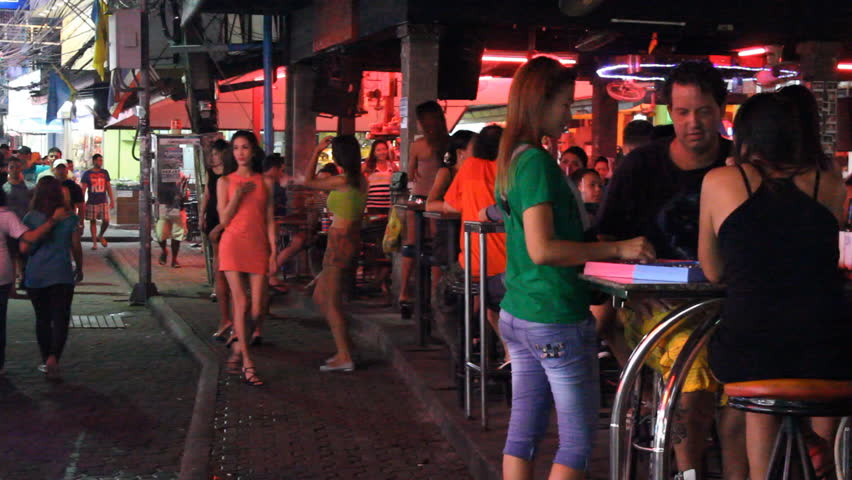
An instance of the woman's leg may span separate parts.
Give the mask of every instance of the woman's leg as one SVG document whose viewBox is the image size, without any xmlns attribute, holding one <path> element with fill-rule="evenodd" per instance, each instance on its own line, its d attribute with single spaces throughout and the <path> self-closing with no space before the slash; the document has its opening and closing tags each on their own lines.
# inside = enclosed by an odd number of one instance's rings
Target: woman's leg
<svg viewBox="0 0 852 480">
<path fill-rule="evenodd" d="M 746 441 L 749 470 L 749 475 L 751 479 L 765 479 L 771 454 L 780 425 L 780 418 L 772 415 L 746 412 Z"/>
<path fill-rule="evenodd" d="M 42 362 L 45 362 L 50 354 L 50 349 L 52 333 L 49 308 L 50 299 L 46 292 L 47 288 L 28 288 L 27 292 L 33 306 L 36 318 L 36 336 L 40 351 Z"/>
<path fill-rule="evenodd" d="M 268 276 L 256 274 L 249 274 L 249 279 L 252 293 L 250 310 L 251 318 L 251 324 L 253 328 L 252 336 L 257 337 L 261 336 L 262 326 L 266 315 L 268 300 Z"/>
<path fill-rule="evenodd" d="M 7 329 L 7 325 L 6 325 L 8 301 L 10 292 L 14 284 L 10 283 L 5 285 L 0 285 L 0 373 L 4 369 L 5 361 L 6 335 Z"/>
<path fill-rule="evenodd" d="M 51 354 L 55 357 L 57 364 L 61 356 L 67 341 L 71 316 L 71 308 L 73 300 L 74 288 L 74 284 L 59 284 L 51 287 L 50 298 L 51 296 L 51 317 L 52 331 Z"/>
<path fill-rule="evenodd" d="M 242 355 L 244 367 L 252 366 L 251 361 L 248 357 L 246 336 L 247 332 L 246 323 L 247 297 L 246 287 L 241 273 L 233 271 L 226 271 L 225 276 L 227 280 L 233 302 L 233 325 L 234 331 L 233 336 L 235 339 L 231 345 L 233 350 L 232 358 L 237 355 Z"/>
<path fill-rule="evenodd" d="M 315 291 L 324 290 L 323 298 L 325 306 L 324 313 L 329 324 L 337 352 L 328 365 L 333 367 L 352 362 L 351 349 L 352 343 L 348 332 L 346 319 L 343 313 L 341 297 L 343 289 L 343 282 L 345 278 L 344 270 L 338 267 L 326 265 L 323 270 L 320 281 Z"/>
<path fill-rule="evenodd" d="M 503 480 L 531 480 L 534 474 L 532 461 L 537 447 L 549 424 L 551 401 L 550 389 L 545 372 L 539 360 L 527 346 L 525 340 L 524 322 L 502 311 L 500 317 L 500 329 L 503 333 L 503 337 L 513 359 L 512 384 L 512 405 L 506 442 L 503 453 Z"/>
<path fill-rule="evenodd" d="M 728 407 L 723 407 L 719 413 L 718 418 L 718 429 L 721 446 L 723 476 L 724 480 L 746 480 L 748 476 L 748 461 L 746 453 L 747 449 L 746 441 L 745 412 Z"/>
<path fill-rule="evenodd" d="M 401 262 L 401 278 L 399 300 L 401 302 L 411 302 L 410 287 L 410 280 L 414 265 L 415 258 L 412 256 L 403 256 Z M 415 214 L 411 211 L 406 211 L 406 235 L 404 241 L 404 245 L 411 245 L 413 249 L 415 241 Z"/>
<path fill-rule="evenodd" d="M 530 334 L 530 341 L 544 359 L 542 361 L 554 399 L 558 419 L 559 439 L 559 446 L 549 478 L 551 480 L 584 479 L 592 448 L 596 427 L 600 395 L 597 355 L 597 338 L 593 320 L 590 319 L 580 324 L 574 325 L 561 325 L 553 329 L 555 335 L 534 336 Z"/>
</svg>

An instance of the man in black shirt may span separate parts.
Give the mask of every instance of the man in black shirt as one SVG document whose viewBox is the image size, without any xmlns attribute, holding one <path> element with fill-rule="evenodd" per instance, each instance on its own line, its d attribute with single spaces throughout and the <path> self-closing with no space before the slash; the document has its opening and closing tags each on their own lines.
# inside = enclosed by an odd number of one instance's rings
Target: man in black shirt
<svg viewBox="0 0 852 480">
<path fill-rule="evenodd" d="M 599 215 L 599 230 L 601 239 L 616 240 L 645 236 L 652 243 L 659 259 L 697 260 L 701 183 L 708 170 L 725 165 L 732 143 L 719 135 L 727 89 L 719 71 L 708 62 L 683 62 L 674 69 L 665 84 L 663 94 L 668 100 L 668 108 L 673 124 L 675 136 L 661 139 L 632 151 L 614 173 Z M 673 442 L 678 468 L 683 479 L 701 478 L 707 437 L 712 426 L 715 396 L 719 386 L 714 380 L 707 363 L 706 351 L 701 353 L 688 374 L 673 428 Z M 637 302 L 619 312 L 628 337 L 638 341 L 672 308 L 657 302 Z M 664 354 L 656 362 L 665 377 L 683 346 L 685 337 L 677 335 L 666 344 Z"/>
</svg>

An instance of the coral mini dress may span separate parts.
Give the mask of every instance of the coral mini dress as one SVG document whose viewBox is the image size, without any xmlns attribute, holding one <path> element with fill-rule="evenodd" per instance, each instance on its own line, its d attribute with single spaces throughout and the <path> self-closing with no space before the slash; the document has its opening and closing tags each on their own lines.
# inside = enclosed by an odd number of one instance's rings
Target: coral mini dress
<svg viewBox="0 0 852 480">
<path fill-rule="evenodd" d="M 251 181 L 255 182 L 256 188 L 249 193 L 244 195 L 235 214 L 222 234 L 219 247 L 219 271 L 233 271 L 256 274 L 267 274 L 269 270 L 270 247 L 267 235 L 267 222 L 268 192 L 262 176 L 258 173 L 246 178 L 233 172 L 227 176 L 228 182 L 228 199 L 233 198 L 238 188 L 244 183 Z"/>
</svg>

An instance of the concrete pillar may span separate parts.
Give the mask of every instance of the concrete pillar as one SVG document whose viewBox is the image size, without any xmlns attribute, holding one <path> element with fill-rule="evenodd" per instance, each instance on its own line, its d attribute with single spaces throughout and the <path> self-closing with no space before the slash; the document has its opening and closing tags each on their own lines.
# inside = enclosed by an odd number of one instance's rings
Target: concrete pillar
<svg viewBox="0 0 852 480">
<path fill-rule="evenodd" d="M 398 27 L 397 34 L 401 41 L 402 94 L 400 107 L 401 127 L 400 166 L 403 171 L 407 170 L 410 144 L 414 141 L 417 131 L 415 109 L 417 105 L 426 101 L 437 99 L 438 87 L 439 33 L 438 26 L 428 25 L 415 25 L 408 24 Z"/>
<path fill-rule="evenodd" d="M 316 115 L 311 108 L 314 84 L 314 73 L 311 67 L 303 64 L 294 64 L 287 68 L 286 143 L 285 149 L 287 162 L 291 172 L 298 178 L 304 176 L 305 169 L 309 161 L 309 157 L 316 145 Z"/>
<path fill-rule="evenodd" d="M 614 158 L 616 154 L 618 121 L 618 102 L 610 97 L 606 91 L 606 83 L 596 79 L 593 83 L 592 112 L 592 139 L 593 149 L 591 162 L 599 156 L 603 156 Z"/>
</svg>

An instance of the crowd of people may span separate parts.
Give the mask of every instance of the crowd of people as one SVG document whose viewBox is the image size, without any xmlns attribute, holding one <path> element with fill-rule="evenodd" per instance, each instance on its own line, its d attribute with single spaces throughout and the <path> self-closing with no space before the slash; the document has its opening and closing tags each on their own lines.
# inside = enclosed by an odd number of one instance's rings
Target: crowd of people
<svg viewBox="0 0 852 480">
<path fill-rule="evenodd" d="M 672 69 L 662 89 L 673 125 L 659 128 L 642 119 L 626 124 L 618 158 L 593 157 L 565 133 L 574 97 L 575 71 L 543 55 L 520 66 L 510 88 L 505 125 L 450 133 L 441 105 L 433 100 L 416 106 L 416 123 L 423 136 L 412 143 L 406 169 L 411 189 L 405 201 L 430 211 L 461 215 L 461 220 L 503 222 L 506 234 L 488 234 L 486 318 L 500 340 L 504 367 L 512 372 L 512 406 L 503 459 L 503 477 L 510 480 L 533 479 L 533 461 L 555 405 L 560 438 L 549 479 L 584 479 L 597 427 L 600 394 L 598 356 L 601 339 L 623 365 L 638 341 L 685 300 L 638 298 L 619 309 L 598 301 L 579 276 L 587 261 L 699 260 L 708 279 L 726 284 L 722 323 L 688 373 L 673 426 L 675 465 L 682 479 L 703 479 L 710 431 L 718 431 L 726 479 L 763 478 L 778 425 L 777 418 L 719 407 L 724 383 L 781 378 L 815 378 L 852 381 L 852 354 L 845 344 L 852 334 L 852 313 L 843 297 L 843 279 L 838 269 L 838 231 L 846 221 L 849 198 L 839 167 L 822 151 L 817 103 L 808 89 L 798 85 L 750 97 L 735 114 L 733 142 L 719 133 L 728 92 L 721 73 L 706 61 L 686 61 Z M 353 372 L 357 362 L 343 304 L 363 251 L 362 230 L 369 215 L 388 216 L 396 203 L 392 186 L 399 170 L 391 143 L 376 139 L 363 160 L 360 142 L 352 134 L 321 139 L 302 172 L 285 176 L 282 157 L 264 154 L 254 133 L 239 130 L 228 140 L 214 141 L 206 168 L 198 225 L 212 246 L 214 298 L 222 313 L 214 335 L 230 349 L 225 369 L 251 386 L 265 385 L 252 357 L 252 348 L 262 342 L 270 290 L 287 291 L 279 277 L 282 266 L 316 239 L 311 230 L 327 219 L 322 270 L 314 282 L 313 299 L 328 322 L 337 352 L 318 368 L 323 372 Z M 92 167 L 77 177 L 59 149 L 51 149 L 41 163 L 25 145 L 12 152 L 2 144 L 0 164 L 0 371 L 4 360 L 7 301 L 22 287 L 33 304 L 42 371 L 50 378 L 59 378 L 59 362 L 68 334 L 74 286 L 83 279 L 82 232 L 88 219 L 93 250 L 103 245 L 115 196 L 101 155 L 92 156 Z M 178 254 L 186 233 L 187 177 L 160 186 L 156 239 L 161 248 L 160 264 L 179 268 Z M 435 222 L 428 224 L 433 294 L 441 280 L 462 278 L 465 252 L 448 252 L 448 232 Z M 286 215 L 293 178 L 313 192 L 306 217 L 309 228 L 291 232 L 288 245 L 278 246 L 278 221 Z M 404 317 L 412 311 L 414 212 L 409 209 L 402 235 L 399 305 Z M 828 471 L 837 419 L 813 418 L 809 440 L 823 455 L 818 470 Z M 670 336 L 648 364 L 667 378 L 690 332 Z M 472 277 L 481 276 L 479 242 L 475 234 L 470 245 Z M 389 294 L 388 267 L 377 268 L 378 285 Z M 332 161 L 320 165 L 329 149 Z"/>
<path fill-rule="evenodd" d="M 30 299 L 34 310 L 36 337 L 41 354 L 39 370 L 52 380 L 60 379 L 59 362 L 67 340 L 75 285 L 83 280 L 83 257 L 81 241 L 85 220 L 91 220 L 92 249 L 109 244 L 104 236 L 109 224 L 109 211 L 114 201 L 108 172 L 103 168 L 103 155 L 95 154 L 91 159 L 93 167 L 81 173 L 79 177 L 75 174 L 72 161 L 63 159 L 61 149 L 52 147 L 43 158 L 25 145 L 12 150 L 4 143 L 0 148 L 0 374 L 4 374 L 7 306 L 9 298 Z M 96 220 L 102 221 L 100 231 L 96 227 Z"/>
<path fill-rule="evenodd" d="M 450 135 L 440 103 L 432 101 L 416 106 L 416 121 L 422 136 L 412 144 L 406 170 L 412 187 L 406 202 L 469 220 L 504 222 L 506 234 L 488 234 L 487 318 L 502 343 L 503 367 L 512 369 L 512 408 L 504 454 L 504 479 L 532 479 L 534 458 L 554 404 L 559 427 L 559 442 L 549 479 L 583 479 L 597 426 L 599 400 L 598 353 L 601 339 L 622 364 L 640 339 L 684 300 L 636 298 L 619 310 L 597 301 L 579 276 L 585 262 L 603 260 L 649 262 L 657 259 L 700 260 L 708 279 L 727 283 L 723 323 L 688 373 L 673 429 L 675 464 L 682 478 L 704 478 L 708 437 L 715 426 L 721 445 L 726 479 L 762 478 L 778 422 L 773 418 L 718 407 L 723 383 L 768 378 L 820 378 L 852 380 L 852 359 L 843 344 L 852 330 L 850 311 L 844 304 L 842 278 L 837 268 L 837 232 L 845 220 L 844 203 L 849 201 L 839 168 L 820 149 L 818 112 L 813 95 L 800 85 L 753 96 L 740 107 L 734 122 L 735 142 L 720 134 L 727 93 L 721 73 L 708 62 L 687 61 L 672 69 L 661 93 L 667 102 L 673 125 L 657 127 L 642 119 L 626 124 L 618 158 L 591 158 L 582 146 L 572 144 L 564 129 L 570 119 L 575 79 L 572 70 L 547 57 L 537 57 L 521 67 L 513 78 L 504 126 L 490 125 L 477 132 L 461 130 Z M 209 168 L 202 227 L 214 245 L 217 272 L 215 294 L 221 301 L 222 319 L 215 334 L 232 346 L 227 368 L 253 386 L 263 384 L 248 352 L 260 341 L 268 284 L 285 262 L 311 242 L 310 235 L 295 233 L 286 249 L 275 251 L 276 188 L 293 181 L 281 174 L 281 157 L 264 157 L 252 133 L 238 132 L 229 143 L 217 141 Z M 388 214 L 394 204 L 391 185 L 398 169 L 388 142 L 374 141 L 364 162 L 355 136 L 322 139 L 306 165 L 303 186 L 328 193 L 317 198 L 331 216 L 325 253 L 313 297 L 329 323 L 337 351 L 319 370 L 326 372 L 352 372 L 356 361 L 342 304 L 361 249 L 361 229 L 366 214 Z M 431 239 L 432 290 L 442 277 L 461 279 L 464 253 L 446 252 L 447 232 L 432 222 L 426 236 Z M 403 315 L 411 311 L 414 227 L 411 210 L 403 238 L 399 303 Z M 648 364 L 666 377 L 687 339 L 689 331 L 670 337 Z M 812 419 L 813 443 L 825 451 L 834 434 L 836 419 Z M 479 277 L 479 241 L 471 241 L 473 277 Z M 320 160 L 330 146 L 333 162 L 319 169 Z"/>
</svg>

